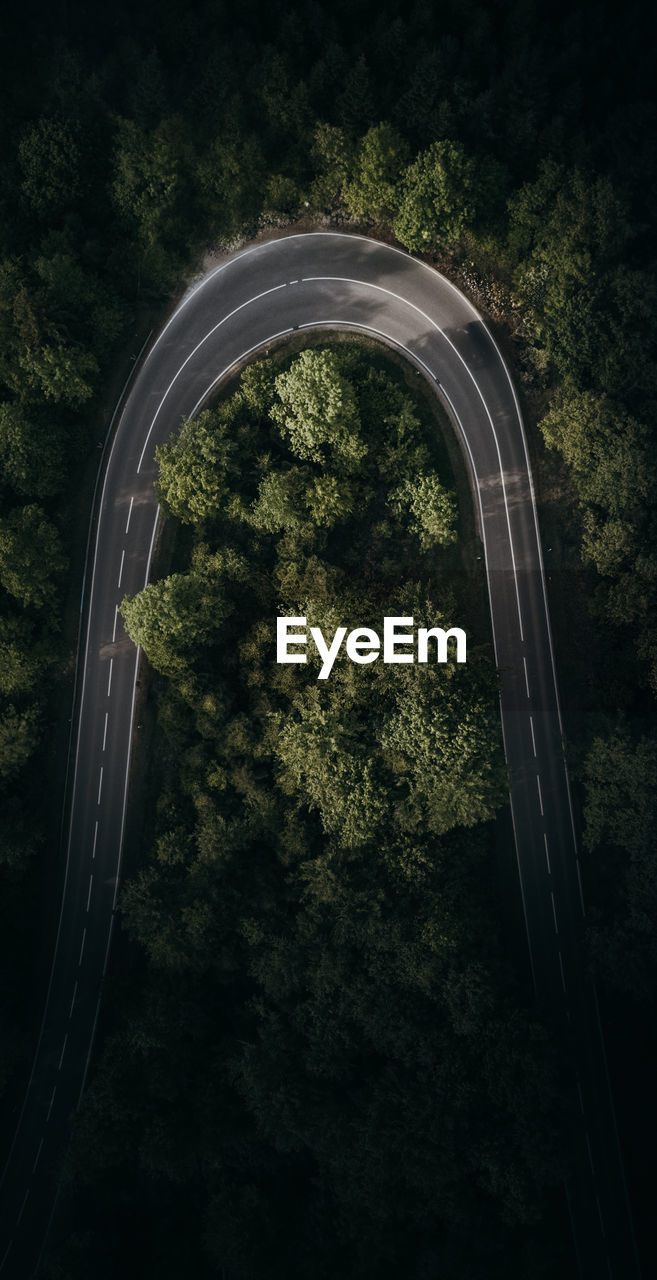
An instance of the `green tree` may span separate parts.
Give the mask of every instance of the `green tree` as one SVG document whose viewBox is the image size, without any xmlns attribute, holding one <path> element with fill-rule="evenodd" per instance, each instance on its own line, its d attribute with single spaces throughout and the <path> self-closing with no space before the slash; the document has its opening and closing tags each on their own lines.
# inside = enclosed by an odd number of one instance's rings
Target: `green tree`
<svg viewBox="0 0 657 1280">
<path fill-rule="evenodd" d="M 358 146 L 350 180 L 344 185 L 344 196 L 351 213 L 357 217 L 373 219 L 377 221 L 392 220 L 399 206 L 401 177 L 409 159 L 407 145 L 399 133 L 389 124 L 382 123 L 368 130 Z"/>
<path fill-rule="evenodd" d="M 68 563 L 57 529 L 37 505 L 32 504 L 15 510 L 5 519 L 0 520 L 0 580 L 7 591 L 23 603 L 54 612 L 56 604 L 56 578 L 64 572 Z"/>
<path fill-rule="evenodd" d="M 22 194 L 29 207 L 40 216 L 46 217 L 58 214 L 75 203 L 81 189 L 80 158 L 79 146 L 74 126 L 61 119 L 43 117 L 26 131 L 19 142 L 18 152 L 19 164 L 23 175 Z"/>
<path fill-rule="evenodd" d="M 329 457 L 353 469 L 361 462 L 367 451 L 360 434 L 360 419 L 354 388 L 341 372 L 337 357 L 330 351 L 307 350 L 301 353 L 292 363 L 288 371 L 277 376 L 275 385 L 278 401 L 271 408 L 271 417 L 278 425 L 282 435 L 289 438 L 291 450 L 300 458 L 322 463 Z"/>
<path fill-rule="evenodd" d="M 159 671 L 174 676 L 185 671 L 193 654 L 215 634 L 227 611 L 216 589 L 212 588 L 206 579 L 197 573 L 175 573 L 156 583 L 150 583 L 135 597 L 125 597 L 120 608 L 129 634 L 134 643 L 142 647 L 149 661 Z"/>
<path fill-rule="evenodd" d="M 424 252 L 455 243 L 472 227 L 478 214 L 482 195 L 475 161 L 465 153 L 460 144 L 444 140 L 434 143 L 417 157 L 405 172 L 398 214 L 394 223 L 395 232 L 400 241 L 412 251 Z"/>
<path fill-rule="evenodd" d="M 423 549 L 452 544 L 456 541 L 456 505 L 453 497 L 443 486 L 435 472 L 423 472 L 407 480 L 388 495 L 389 500 L 400 508 L 406 517 L 410 531 L 417 535 Z"/>
<path fill-rule="evenodd" d="M 212 410 L 204 410 L 195 420 L 186 420 L 177 435 L 172 436 L 169 442 L 155 450 L 160 474 L 156 486 L 157 497 L 166 511 L 187 523 L 196 523 L 219 516 L 226 505 L 228 494 L 227 477 L 235 448 L 228 436 L 229 423 Z"/>
<path fill-rule="evenodd" d="M 25 765 L 35 750 L 39 742 L 38 717 L 35 709 L 20 710 L 11 704 L 0 712 L 0 778 L 7 779 L 13 778 Z"/>
<path fill-rule="evenodd" d="M 16 385 L 20 391 L 27 391 L 28 399 L 43 399 L 75 409 L 79 408 L 94 395 L 94 381 L 98 373 L 98 363 L 93 354 L 80 346 L 71 347 L 46 345 L 39 347 L 31 347 L 21 352 L 18 358 L 20 370 Z"/>
<path fill-rule="evenodd" d="M 27 693 L 35 687 L 48 661 L 50 646 L 35 643 L 33 626 L 25 616 L 11 616 L 0 617 L 0 694 L 12 696 Z"/>
<path fill-rule="evenodd" d="M 20 404 L 5 402 L 0 405 L 0 468 L 5 479 L 15 491 L 24 496 L 41 498 L 53 495 L 63 489 L 65 482 L 64 453 L 65 433 L 50 421 L 47 425 L 37 412 L 29 415 Z"/>
</svg>

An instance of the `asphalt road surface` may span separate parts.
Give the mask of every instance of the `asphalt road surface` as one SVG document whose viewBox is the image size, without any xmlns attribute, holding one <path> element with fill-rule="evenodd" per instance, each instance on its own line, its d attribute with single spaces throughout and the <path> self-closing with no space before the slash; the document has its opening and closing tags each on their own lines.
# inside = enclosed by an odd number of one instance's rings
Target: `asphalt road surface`
<svg viewBox="0 0 657 1280">
<path fill-rule="evenodd" d="M 518 402 L 500 351 L 470 303 L 443 277 L 403 253 L 358 236 L 321 233 L 286 237 L 245 250 L 209 274 L 187 294 L 152 347 L 133 384 L 115 433 L 102 488 L 80 665 L 82 685 L 75 751 L 66 877 L 42 1027 L 3 1180 L 0 1205 L 0 1273 L 3 1280 L 25 1280 L 35 1272 L 55 1203 L 57 1169 L 86 1077 L 110 946 L 118 885 L 131 751 L 135 742 L 134 707 L 139 655 L 125 633 L 116 609 L 125 594 L 138 592 L 146 583 L 159 520 L 154 493 L 154 450 L 179 426 L 182 416 L 194 414 L 223 377 L 248 357 L 293 331 L 323 327 L 353 328 L 379 338 L 406 354 L 434 385 L 450 415 L 467 460 L 485 554 L 496 661 L 502 673 L 501 710 L 517 856 L 532 972 L 539 1008 L 560 1026 L 573 1059 L 576 1090 L 573 1169 L 566 1188 L 581 1276 L 587 1280 L 632 1280 L 638 1269 L 594 991 L 585 976 L 580 954 L 583 903 L 567 776 L 562 751 L 562 731 L 544 577 L 529 462 Z"/>
</svg>

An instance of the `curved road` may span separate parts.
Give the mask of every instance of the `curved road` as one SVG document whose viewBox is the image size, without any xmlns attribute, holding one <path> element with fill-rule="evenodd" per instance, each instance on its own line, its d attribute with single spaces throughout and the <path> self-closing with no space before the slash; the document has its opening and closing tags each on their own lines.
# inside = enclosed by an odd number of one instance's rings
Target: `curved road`
<svg viewBox="0 0 657 1280">
<path fill-rule="evenodd" d="M 485 554 L 496 661 L 502 673 L 500 702 L 516 848 L 532 972 L 539 1008 L 561 1028 L 574 1064 L 578 1103 L 573 1125 L 573 1167 L 566 1187 L 581 1277 L 632 1280 L 638 1271 L 594 991 L 584 976 L 580 953 L 583 910 L 541 554 L 526 442 L 515 392 L 497 345 L 469 302 L 441 276 L 404 253 L 360 237 L 328 233 L 284 237 L 237 254 L 189 291 L 156 341 L 133 384 L 114 437 L 102 489 L 88 606 L 65 884 L 44 1017 L 29 1084 L 3 1178 L 0 1217 L 0 1272 L 3 1280 L 23 1280 L 34 1273 L 53 1208 L 57 1168 L 86 1076 L 109 951 L 120 870 L 139 655 L 123 630 L 116 608 L 125 594 L 138 592 L 147 581 L 158 521 L 154 492 L 154 451 L 236 364 L 294 330 L 322 326 L 355 327 L 401 349 L 437 388 L 457 431 L 469 465 Z"/>
</svg>

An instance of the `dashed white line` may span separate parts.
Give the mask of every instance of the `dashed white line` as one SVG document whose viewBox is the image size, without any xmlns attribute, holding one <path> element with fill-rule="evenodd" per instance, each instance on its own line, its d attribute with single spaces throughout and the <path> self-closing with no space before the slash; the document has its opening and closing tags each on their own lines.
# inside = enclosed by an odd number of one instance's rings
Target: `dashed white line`
<svg viewBox="0 0 657 1280">
<path fill-rule="evenodd" d="M 36 1170 L 39 1160 L 41 1152 L 44 1142 L 44 1137 L 42 1137 L 40 1141 L 39 1145 L 34 1162 L 32 1168 L 32 1174 L 34 1174 Z"/>
<path fill-rule="evenodd" d="M 90 902 L 92 889 L 93 879 L 93 874 L 90 875 L 88 894 L 88 897 L 86 909 L 87 913 L 89 912 Z"/>
<path fill-rule="evenodd" d="M 536 777 L 540 810 L 541 816 L 544 816 L 544 812 L 542 794 L 540 781 L 540 777 L 537 773 Z"/>
<path fill-rule="evenodd" d="M 47 1114 L 46 1119 L 46 1123 L 49 1121 L 56 1092 L 57 1086 L 54 1084 L 51 1096 Z"/>
<path fill-rule="evenodd" d="M 551 868 L 549 854 L 548 843 L 546 834 L 544 833 L 543 837 L 544 839 L 545 852 L 548 872 L 551 876 Z"/>
<path fill-rule="evenodd" d="M 533 717 L 530 715 L 529 719 L 531 732 L 532 744 L 534 758 L 536 758 L 537 753 L 536 749 L 535 734 L 534 732 Z"/>
<path fill-rule="evenodd" d="M 68 1038 L 68 1032 L 66 1032 L 63 1043 L 59 1062 L 58 1067 L 58 1071 L 61 1070 L 62 1065 L 66 1047 Z"/>
<path fill-rule="evenodd" d="M 104 728 L 103 737 L 102 751 L 105 752 L 106 746 L 107 733 L 108 723 L 108 711 L 105 714 Z"/>
<path fill-rule="evenodd" d="M 93 846 L 92 851 L 92 860 L 94 860 L 96 855 L 96 847 L 98 834 L 98 830 L 99 824 L 97 819 L 95 823 Z"/>
<path fill-rule="evenodd" d="M 107 694 L 108 698 L 110 696 L 112 679 L 113 663 L 113 658 L 110 658 L 109 671 Z"/>
<path fill-rule="evenodd" d="M 26 1205 L 28 1199 L 30 1194 L 30 1190 L 29 1187 L 25 1194 L 16 1222 L 16 1227 L 20 1224 Z"/>
<path fill-rule="evenodd" d="M 112 638 L 112 643 L 114 643 L 116 639 L 116 635 L 118 616 L 118 605 L 115 605 L 115 610 L 113 627 Z"/>
<path fill-rule="evenodd" d="M 100 804 L 102 791 L 103 775 L 103 766 L 100 766 L 99 784 L 98 789 L 97 804 Z"/>
<path fill-rule="evenodd" d="M 586 914 L 582 886 L 580 867 L 579 859 L 576 857 L 575 861 L 578 881 L 579 893 L 582 913 L 585 917 Z"/>
<path fill-rule="evenodd" d="M 133 510 L 134 496 L 130 500 L 130 504 L 125 530 L 126 535 L 129 528 L 132 511 Z"/>
<path fill-rule="evenodd" d="M 558 929 L 556 912 L 555 901 L 553 892 L 551 892 L 551 897 L 553 914 L 554 922 L 555 932 L 558 936 Z"/>
<path fill-rule="evenodd" d="M 561 951 L 559 951 L 559 960 L 561 976 L 562 988 L 565 994 L 566 990 L 566 985 L 563 965 L 563 961 Z"/>
<path fill-rule="evenodd" d="M 86 937 L 86 926 L 83 931 L 82 940 L 79 959 L 79 968 L 81 965 L 84 949 Z"/>
<path fill-rule="evenodd" d="M 528 677 L 528 673 L 526 659 L 523 655 L 524 674 L 525 680 L 527 697 L 530 698 L 530 691 Z"/>
<path fill-rule="evenodd" d="M 121 559 L 120 568 L 118 579 L 118 589 L 122 588 L 121 587 L 122 577 L 124 565 L 125 555 L 125 547 L 122 551 Z"/>
<path fill-rule="evenodd" d="M 13 1236 L 9 1242 L 6 1249 L 0 1264 L 0 1271 L 4 1270 L 4 1266 L 11 1249 L 13 1245 Z"/>
</svg>

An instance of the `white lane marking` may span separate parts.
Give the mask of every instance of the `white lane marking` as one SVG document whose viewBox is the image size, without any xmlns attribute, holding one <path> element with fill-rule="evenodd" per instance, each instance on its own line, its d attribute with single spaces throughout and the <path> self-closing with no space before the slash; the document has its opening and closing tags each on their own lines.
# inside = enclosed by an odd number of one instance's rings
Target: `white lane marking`
<svg viewBox="0 0 657 1280">
<path fill-rule="evenodd" d="M 79 963 L 78 967 L 81 967 L 82 960 L 84 949 L 86 937 L 86 926 L 83 930 L 82 940 L 79 958 Z"/>
<path fill-rule="evenodd" d="M 35 1174 L 44 1142 L 44 1137 L 42 1137 L 40 1141 L 39 1145 L 34 1162 L 32 1168 L 32 1174 Z"/>
<path fill-rule="evenodd" d="M 88 894 L 88 898 L 87 903 L 86 910 L 87 914 L 89 911 L 93 880 L 93 872 L 90 876 Z"/>
<path fill-rule="evenodd" d="M 602 1212 L 599 1198 L 596 1193 L 596 1202 L 603 1238 L 606 1239 L 606 1235 Z"/>
<path fill-rule="evenodd" d="M 97 819 L 95 823 L 93 846 L 92 853 L 92 860 L 95 859 L 96 853 L 96 848 L 98 833 L 98 828 L 99 824 Z"/>
<path fill-rule="evenodd" d="M 566 990 L 566 985 L 563 965 L 563 961 L 561 951 L 559 951 L 559 960 L 561 976 L 562 988 L 565 994 Z"/>
<path fill-rule="evenodd" d="M 274 342 L 279 338 L 287 336 L 293 332 L 293 328 L 289 327 L 269 336 L 265 343 L 259 342 L 244 352 L 229 365 L 224 368 L 213 380 L 205 390 L 188 415 L 190 419 L 194 418 L 203 402 L 208 398 L 215 386 L 219 384 L 231 371 L 236 368 L 253 353 L 260 350 L 265 346 Z M 306 327 L 302 325 L 300 329 Z"/>
<path fill-rule="evenodd" d="M 108 698 L 110 695 L 112 678 L 113 664 L 113 658 L 110 658 L 109 671 L 107 694 Z"/>
<path fill-rule="evenodd" d="M 30 1194 L 30 1189 L 28 1188 L 25 1194 L 16 1222 L 16 1227 L 20 1224 L 26 1205 L 28 1199 Z"/>
<path fill-rule="evenodd" d="M 49 1121 L 56 1092 L 57 1086 L 54 1084 L 51 1096 L 47 1114 L 46 1119 L 46 1123 Z"/>
<path fill-rule="evenodd" d="M 527 697 L 531 698 L 528 678 L 528 671 L 527 667 L 526 658 L 523 656 L 524 673 L 525 679 Z"/>
<path fill-rule="evenodd" d="M 392 290 L 380 285 L 367 281 L 360 281 L 349 277 L 323 276 L 321 277 L 303 277 L 303 283 L 346 283 L 378 291 L 392 298 L 418 314 L 441 335 L 457 357 L 473 384 L 480 399 L 489 422 L 496 449 L 505 510 L 511 560 L 513 572 L 521 642 L 524 639 L 518 580 L 506 487 L 499 443 L 493 419 L 481 389 L 468 364 L 448 335 L 434 319 L 420 308 Z M 312 327 L 304 324 L 301 328 Z"/>
<path fill-rule="evenodd" d="M 529 719 L 531 732 L 532 744 L 534 759 L 537 755 L 535 737 L 533 719 L 534 718 L 530 715 Z"/>
<path fill-rule="evenodd" d="M 158 406 L 146 436 L 137 467 L 137 473 L 139 474 L 154 427 L 162 407 L 172 388 L 186 366 L 193 358 L 201 347 L 208 341 L 219 328 L 246 307 L 288 286 L 286 281 L 247 300 L 221 319 L 200 341 L 189 354 L 180 366 L 166 390 Z"/>
<path fill-rule="evenodd" d="M 544 816 L 544 812 L 542 794 L 540 779 L 540 777 L 537 773 L 536 777 L 538 794 L 540 809 L 541 816 Z"/>
<path fill-rule="evenodd" d="M 590 1140 L 588 1130 L 585 1134 L 588 1154 L 590 1164 L 593 1175 L 595 1176 L 595 1171 Z"/>
<path fill-rule="evenodd" d="M 0 1273 L 3 1270 L 8 1256 L 13 1245 L 13 1236 L 9 1241 L 1 1262 L 0 1263 Z"/>
<path fill-rule="evenodd" d="M 134 496 L 131 496 L 129 510 L 125 530 L 125 534 L 127 534 L 129 529 L 130 521 L 133 508 Z"/>
<path fill-rule="evenodd" d="M 117 588 L 120 589 L 121 585 L 123 572 L 125 557 L 125 548 L 123 548 L 122 551 L 118 581 Z"/>
<path fill-rule="evenodd" d="M 549 854 L 548 843 L 546 834 L 544 833 L 543 838 L 544 838 L 545 852 L 548 872 L 551 876 L 551 868 Z"/>
<path fill-rule="evenodd" d="M 559 931 L 558 928 L 554 894 L 551 890 L 551 897 L 553 914 L 554 922 L 555 932 L 558 936 Z"/>
<path fill-rule="evenodd" d="M 66 1032 L 63 1043 L 60 1057 L 58 1067 L 58 1071 L 61 1070 L 62 1065 L 67 1043 L 68 1037 L 68 1032 Z"/>
<path fill-rule="evenodd" d="M 106 744 L 108 723 L 108 711 L 105 714 L 104 728 L 103 737 L 102 752 L 104 753 L 106 748 Z"/>
<path fill-rule="evenodd" d="M 78 986 L 78 982 L 76 979 L 75 983 L 71 1003 L 69 1014 L 69 1020 L 71 1019 L 74 1007 L 77 994 Z"/>
<path fill-rule="evenodd" d="M 575 859 L 578 882 L 579 892 L 582 913 L 585 917 L 586 912 L 583 893 L 579 860 L 577 855 Z"/>
<path fill-rule="evenodd" d="M 116 635 L 118 616 L 118 605 L 115 605 L 115 610 L 113 628 L 112 639 L 112 643 L 114 643 L 116 639 Z"/>
<path fill-rule="evenodd" d="M 98 790 L 97 803 L 99 806 L 101 799 L 103 779 L 103 766 L 100 766 L 99 783 Z"/>
</svg>

